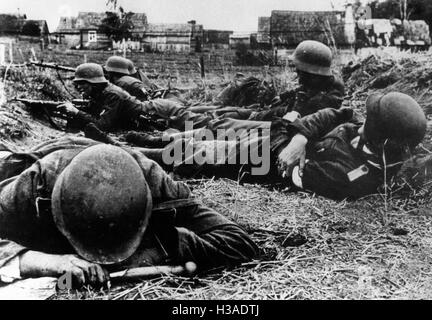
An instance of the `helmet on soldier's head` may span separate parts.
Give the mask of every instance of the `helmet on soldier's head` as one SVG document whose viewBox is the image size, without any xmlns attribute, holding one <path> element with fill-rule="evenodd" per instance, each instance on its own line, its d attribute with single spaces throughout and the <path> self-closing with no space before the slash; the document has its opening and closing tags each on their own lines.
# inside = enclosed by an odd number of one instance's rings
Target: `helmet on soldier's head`
<svg viewBox="0 0 432 320">
<path fill-rule="evenodd" d="M 133 62 L 134 61 L 129 60 L 131 59 L 126 59 L 128 63 L 128 68 L 129 74 L 135 74 L 137 71 Z"/>
<path fill-rule="evenodd" d="M 128 65 L 129 65 L 128 59 L 118 56 L 113 56 L 109 58 L 108 59 L 105 65 L 105 69 L 109 72 L 114 72 L 119 73 L 125 75 L 129 75 Z"/>
<path fill-rule="evenodd" d="M 96 83 L 108 83 L 107 79 L 104 77 L 104 73 L 102 68 L 100 65 L 93 63 L 85 63 L 80 65 L 76 68 L 74 82 L 85 81 L 85 82 Z"/>
<path fill-rule="evenodd" d="M 300 43 L 295 50 L 293 56 L 294 64 L 298 70 L 312 74 L 324 76 L 332 76 L 331 68 L 332 60 L 332 53 L 329 47 L 320 42 L 311 40 L 307 40 Z"/>
<path fill-rule="evenodd" d="M 382 143 L 388 140 L 395 142 L 401 145 L 405 144 L 412 148 L 422 141 L 426 132 L 427 121 L 424 112 L 415 100 L 408 95 L 398 92 L 392 92 L 385 94 L 380 94 L 376 93 L 369 96 L 366 102 L 367 115 L 364 127 L 364 133 L 368 141 L 378 143 Z"/>
<path fill-rule="evenodd" d="M 62 172 L 55 183 L 52 194 L 52 211 L 55 224 L 79 255 L 89 261 L 102 264 L 111 264 L 123 261 L 131 256 L 139 246 L 147 226 L 152 208 L 152 199 L 150 190 L 140 167 L 136 161 L 129 153 L 118 147 L 102 144 L 87 148 L 78 154 Z"/>
</svg>

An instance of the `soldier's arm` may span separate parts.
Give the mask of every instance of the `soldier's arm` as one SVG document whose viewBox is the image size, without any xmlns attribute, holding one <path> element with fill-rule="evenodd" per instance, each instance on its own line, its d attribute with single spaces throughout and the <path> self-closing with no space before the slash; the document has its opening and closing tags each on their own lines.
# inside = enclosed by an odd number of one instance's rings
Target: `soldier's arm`
<svg viewBox="0 0 432 320">
<path fill-rule="evenodd" d="M 196 262 L 201 269 L 205 269 L 218 266 L 228 266 L 247 261 L 254 257 L 257 252 L 257 247 L 243 229 L 216 212 L 200 204 L 191 203 L 175 210 L 175 219 L 174 224 L 164 223 L 164 217 L 154 218 L 161 221 L 160 226 L 156 228 L 165 247 L 174 261 L 181 263 L 192 261 Z M 175 200 L 186 200 L 191 198 L 190 190 L 184 182 L 175 181 L 156 163 L 142 155 L 136 148 L 135 150 L 129 150 L 142 168 L 152 193 L 154 203 L 158 203 Z M 157 212 L 155 214 L 165 215 Z"/>
<path fill-rule="evenodd" d="M 183 263 L 189 261 L 195 262 L 198 266 L 199 270 L 204 270 L 216 267 L 221 267 L 234 266 L 249 261 L 258 255 L 258 248 L 244 229 L 232 222 L 215 211 L 201 204 L 190 207 L 177 209 L 175 221 L 175 226 L 171 235 L 173 235 L 171 248 L 173 260 L 178 263 Z"/>
<path fill-rule="evenodd" d="M 37 198 L 44 188 L 46 183 L 45 179 L 49 179 L 44 172 L 43 165 L 37 162 L 19 175 L 2 182 L 0 186 L 0 197 L 1 205 L 0 212 L 2 224 L 1 229 L 6 230 L 6 234 L 0 241 L 0 278 L 10 278 L 5 281 L 23 278 L 36 277 L 57 277 L 69 272 L 79 286 L 85 283 L 101 284 L 107 281 L 107 274 L 100 266 L 84 260 L 73 254 L 50 254 L 33 249 L 29 244 L 25 245 L 16 240 L 17 235 L 24 238 L 26 225 L 17 225 L 16 215 L 21 223 L 30 222 L 39 214 L 37 207 Z M 40 233 L 39 237 L 44 237 L 45 233 Z"/>
<path fill-rule="evenodd" d="M 272 123 L 271 134 L 271 148 L 277 155 L 287 146 L 295 134 L 300 134 L 306 137 L 310 141 L 318 140 L 324 136 L 339 125 L 351 120 L 353 116 L 353 110 L 349 108 L 335 109 L 329 108 L 320 110 L 317 112 L 299 119 L 294 120 L 293 122 L 283 119 L 277 120 Z"/>
<path fill-rule="evenodd" d="M 141 168 L 151 191 L 154 202 L 155 203 L 163 202 L 180 199 L 186 199 L 190 197 L 190 189 L 184 182 L 174 180 L 165 172 L 161 166 L 154 161 L 147 158 L 144 154 L 139 151 L 139 148 L 125 148 L 136 160 Z"/>
<path fill-rule="evenodd" d="M 344 97 L 339 90 L 335 89 L 332 90 L 328 92 L 320 92 L 315 95 L 309 99 L 308 104 L 310 107 L 310 109 L 319 110 L 327 108 L 331 108 L 338 109 L 341 107 L 343 100 Z"/>
<path fill-rule="evenodd" d="M 92 123 L 99 129 L 106 132 L 112 131 L 115 128 L 119 118 L 120 112 L 122 106 L 122 102 L 121 98 L 114 94 L 111 94 L 104 98 L 104 105 L 100 114 L 99 119 L 89 114 L 82 111 L 78 112 L 74 117 L 79 121 L 83 128 L 88 124 Z"/>
<path fill-rule="evenodd" d="M 136 97 L 139 101 L 144 101 L 148 100 L 148 93 L 143 83 L 137 82 L 132 85 L 132 90 L 133 92 L 131 94 Z"/>
<path fill-rule="evenodd" d="M 79 111 L 74 117 L 83 127 L 88 124 L 91 123 L 95 123 L 99 120 L 97 119 L 91 115 L 83 111 Z"/>
<path fill-rule="evenodd" d="M 292 127 L 296 128 L 297 132 L 307 137 L 309 141 L 313 140 L 317 140 L 321 138 L 335 128 L 341 124 L 347 122 L 351 120 L 353 115 L 353 110 L 349 108 L 343 108 L 338 110 L 331 108 L 326 109 L 322 109 L 317 112 L 302 118 L 298 119 L 291 123 Z"/>
</svg>

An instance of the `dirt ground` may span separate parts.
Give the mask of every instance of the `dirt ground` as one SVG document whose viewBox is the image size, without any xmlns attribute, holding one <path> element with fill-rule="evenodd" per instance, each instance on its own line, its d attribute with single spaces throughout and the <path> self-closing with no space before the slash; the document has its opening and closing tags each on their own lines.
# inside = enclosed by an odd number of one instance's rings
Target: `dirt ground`
<svg viewBox="0 0 432 320">
<path fill-rule="evenodd" d="M 191 279 L 182 277 L 163 277 L 113 287 L 109 290 L 96 291 L 91 288 L 82 291 L 58 294 L 57 299 L 299 299 L 432 299 L 432 219 L 429 166 L 421 174 L 417 173 L 411 180 L 404 177 L 385 187 L 385 192 L 355 201 L 335 202 L 312 194 L 275 191 L 268 187 L 255 185 L 241 185 L 235 181 L 211 179 L 187 181 L 196 196 L 246 229 L 261 248 L 260 259 L 231 270 L 216 270 L 212 273 Z M 69 134 L 52 129 L 43 118 L 36 119 L 23 104 L 4 100 L 17 96 L 35 99 L 60 100 L 70 99 L 69 91 L 73 90 L 67 75 L 28 67 L 8 69 L 6 80 L 0 88 L 0 141 L 21 151 L 47 139 Z M 364 114 L 364 100 L 371 91 L 399 90 L 413 95 L 429 115 L 432 95 L 429 91 L 432 71 L 431 54 L 393 53 L 389 55 L 384 52 L 363 60 L 357 59 L 347 68 L 340 64 L 348 90 L 345 105 L 353 107 L 360 114 Z M 188 97 L 195 102 L 208 102 L 235 74 L 213 74 L 190 90 Z M 277 80 L 277 89 L 280 91 L 293 85 L 293 76 L 280 68 L 266 71 L 244 68 L 243 73 L 270 77 Z M 418 151 L 420 157 L 428 156 L 431 151 L 430 130 Z M 194 83 L 189 82 L 175 84 L 187 87 Z M 4 79 L 5 70 L 1 70 L 0 75 Z M 160 80 L 161 85 L 167 84 L 166 80 Z"/>
</svg>

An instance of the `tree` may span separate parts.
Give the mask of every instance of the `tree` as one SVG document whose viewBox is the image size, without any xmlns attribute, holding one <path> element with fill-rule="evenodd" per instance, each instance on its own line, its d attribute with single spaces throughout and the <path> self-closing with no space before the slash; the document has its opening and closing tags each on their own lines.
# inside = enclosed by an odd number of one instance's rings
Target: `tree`
<svg viewBox="0 0 432 320">
<path fill-rule="evenodd" d="M 118 0 L 107 0 L 106 6 L 109 7 L 111 6 L 114 11 L 118 10 L 117 9 Z"/>
<path fill-rule="evenodd" d="M 374 0 L 369 3 L 372 10 L 373 18 L 393 18 L 413 20 L 425 20 L 432 29 L 432 1 L 428 0 L 392 0 L 380 1 Z"/>
<path fill-rule="evenodd" d="M 132 31 L 134 27 L 132 20 L 133 12 L 125 12 L 121 6 L 117 12 L 109 11 L 106 12 L 106 17 L 101 21 L 101 25 L 99 27 L 99 31 L 106 34 L 107 36 L 116 41 L 132 37 Z"/>
</svg>

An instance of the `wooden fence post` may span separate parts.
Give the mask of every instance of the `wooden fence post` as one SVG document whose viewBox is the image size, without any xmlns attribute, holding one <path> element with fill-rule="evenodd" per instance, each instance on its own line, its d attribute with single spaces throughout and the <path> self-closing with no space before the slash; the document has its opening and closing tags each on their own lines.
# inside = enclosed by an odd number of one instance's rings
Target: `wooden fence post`
<svg viewBox="0 0 432 320">
<path fill-rule="evenodd" d="M 9 61 L 11 65 L 12 64 L 14 60 L 13 57 L 13 42 L 14 41 L 10 40 L 10 44 L 9 59 L 10 57 Z"/>
<path fill-rule="evenodd" d="M 0 44 L 0 65 L 5 65 L 6 61 L 5 56 L 5 46 L 4 44 Z"/>
<path fill-rule="evenodd" d="M 201 74 L 201 78 L 203 78 L 204 80 L 205 76 L 205 72 L 204 57 L 205 56 L 201 55 L 200 60 Z"/>
</svg>

